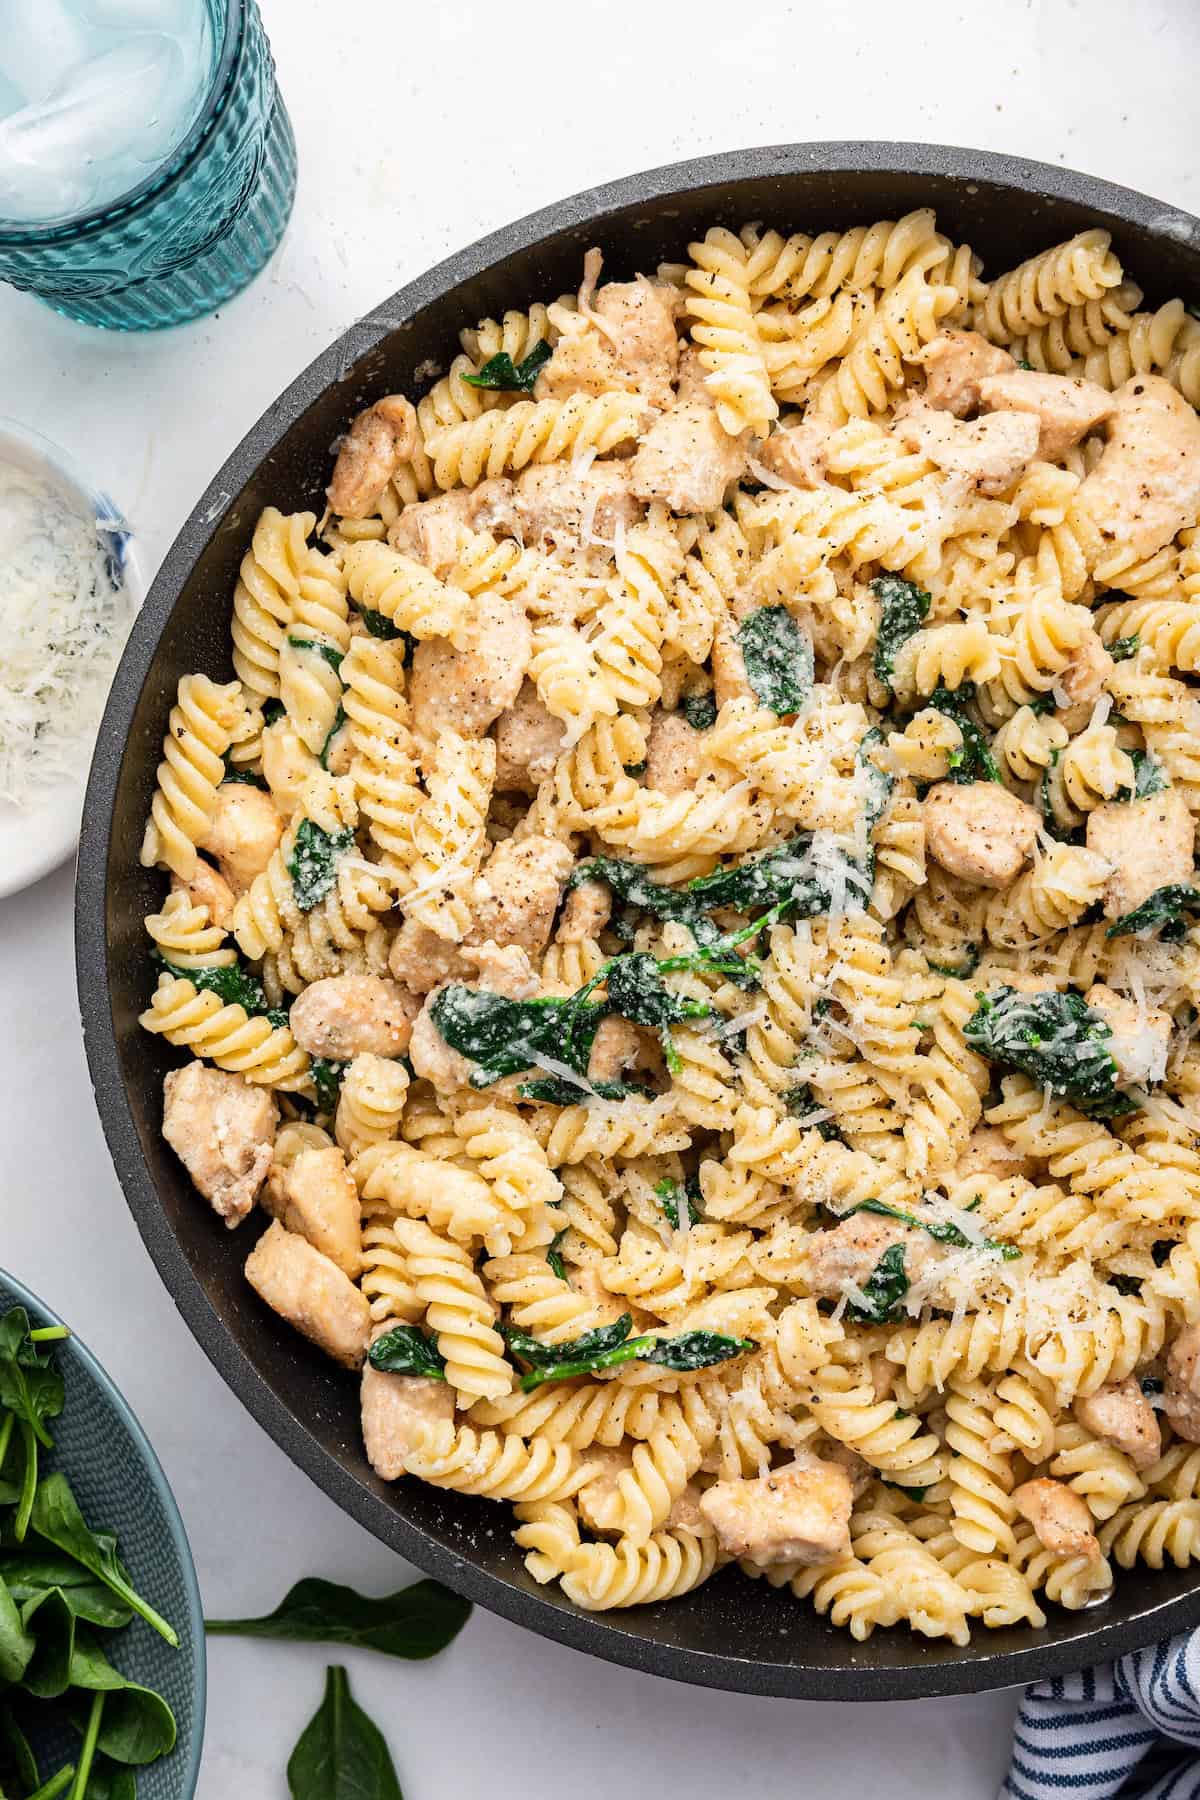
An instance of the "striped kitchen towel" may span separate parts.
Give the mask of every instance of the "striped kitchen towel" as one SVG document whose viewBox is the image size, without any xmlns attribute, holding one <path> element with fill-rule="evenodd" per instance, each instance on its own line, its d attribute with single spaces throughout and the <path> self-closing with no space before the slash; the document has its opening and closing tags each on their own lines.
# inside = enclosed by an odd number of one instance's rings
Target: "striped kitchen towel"
<svg viewBox="0 0 1200 1800">
<path fill-rule="evenodd" d="M 1028 1687 L 1017 1716 L 1011 1764 L 999 1800 L 1126 1800 L 1200 1800 L 1200 1632 L 1192 1632 L 1102 1666 Z"/>
</svg>

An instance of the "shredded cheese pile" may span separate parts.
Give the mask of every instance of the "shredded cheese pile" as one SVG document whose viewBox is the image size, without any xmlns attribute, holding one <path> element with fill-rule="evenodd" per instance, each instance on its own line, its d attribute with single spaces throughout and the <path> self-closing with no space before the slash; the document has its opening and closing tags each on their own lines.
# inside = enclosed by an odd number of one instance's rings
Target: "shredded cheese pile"
<svg viewBox="0 0 1200 1800">
<path fill-rule="evenodd" d="M 112 553 L 112 534 L 76 499 L 49 480 L 11 463 L 0 462 L 0 802 L 27 810 L 48 787 L 86 772 L 87 737 L 97 725 L 130 617 L 130 602 Z"/>
</svg>

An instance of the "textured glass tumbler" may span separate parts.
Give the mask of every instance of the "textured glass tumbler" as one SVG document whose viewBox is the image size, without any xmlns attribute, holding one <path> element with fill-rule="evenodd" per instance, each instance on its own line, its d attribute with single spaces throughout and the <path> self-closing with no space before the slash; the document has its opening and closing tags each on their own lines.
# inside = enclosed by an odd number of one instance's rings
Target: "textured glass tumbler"
<svg viewBox="0 0 1200 1800">
<path fill-rule="evenodd" d="M 207 0 L 214 46 L 212 83 L 198 118 L 172 156 L 153 176 L 118 203 L 68 223 L 50 227 L 0 227 L 0 279 L 34 293 L 58 311 L 86 323 L 118 329 L 150 329 L 176 324 L 208 313 L 248 284 L 264 265 L 282 237 L 295 195 L 296 157 L 292 127 L 277 87 L 273 60 L 255 0 Z"/>
</svg>

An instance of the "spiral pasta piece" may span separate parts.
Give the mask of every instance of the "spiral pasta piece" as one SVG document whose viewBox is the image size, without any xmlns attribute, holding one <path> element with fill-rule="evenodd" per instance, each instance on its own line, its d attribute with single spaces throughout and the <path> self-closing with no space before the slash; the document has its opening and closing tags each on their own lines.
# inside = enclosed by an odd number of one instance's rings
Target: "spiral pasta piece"
<svg viewBox="0 0 1200 1800">
<path fill-rule="evenodd" d="M 224 771 L 222 759 L 229 749 L 238 718 L 239 689 L 236 683 L 220 688 L 203 675 L 182 676 L 163 742 L 163 761 L 158 765 L 155 791 L 140 853 L 142 867 L 162 866 L 186 882 L 194 876 L 197 863 L 196 846 L 211 824 Z"/>
<path fill-rule="evenodd" d="M 717 226 L 688 248 L 692 263 L 685 276 L 693 341 L 700 347 L 700 362 L 707 372 L 706 385 L 716 404 L 718 418 L 725 430 L 734 436 L 747 429 L 763 434 L 779 411 L 772 393 L 763 348 L 758 335 L 750 293 L 749 259 L 746 247 L 732 231 Z"/>
<path fill-rule="evenodd" d="M 1122 282 L 1121 265 L 1110 247 L 1110 234 L 1098 228 L 1080 233 L 1068 241 L 1036 255 L 988 285 L 985 297 L 975 308 L 974 325 L 994 343 L 1006 344 L 1066 313 L 1070 307 L 1096 300 Z"/>
<path fill-rule="evenodd" d="M 224 1004 L 215 992 L 197 989 L 189 979 L 163 974 L 152 997 L 150 1008 L 139 1017 L 140 1026 L 179 1048 L 184 1048 L 226 1070 L 243 1075 L 248 1082 L 290 1092 L 305 1090 L 309 1081 L 309 1060 L 285 1025 L 275 1026 L 266 1017 L 249 1015 L 239 1003 Z"/>
</svg>

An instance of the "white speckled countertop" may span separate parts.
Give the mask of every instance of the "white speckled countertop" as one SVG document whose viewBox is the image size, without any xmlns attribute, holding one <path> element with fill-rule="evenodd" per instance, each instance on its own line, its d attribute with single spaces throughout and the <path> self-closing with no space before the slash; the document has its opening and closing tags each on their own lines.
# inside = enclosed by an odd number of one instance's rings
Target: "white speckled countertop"
<svg viewBox="0 0 1200 1800">
<path fill-rule="evenodd" d="M 69 446 L 128 511 L 151 569 L 221 459 L 281 387 L 348 322 L 426 266 L 503 222 L 577 189 L 696 152 L 806 138 L 910 138 L 975 145 L 1073 165 L 1200 211 L 1195 104 L 1200 15 L 1192 0 L 940 0 L 902 11 L 886 0 L 836 6 L 761 4 L 742 13 L 701 0 L 690 5 L 509 13 L 468 0 L 408 8 L 394 0 L 261 0 L 299 142 L 301 177 L 297 212 L 271 270 L 216 318 L 158 336 L 109 336 L 68 322 L 0 288 L 2 409 Z M 405 1569 L 293 1468 L 221 1383 L 179 1319 L 142 1247 L 111 1170 L 85 1075 L 74 990 L 69 870 L 0 905 L 0 978 L 8 1014 L 0 1054 L 10 1175 L 0 1228 L 0 1260 L 72 1320 L 107 1364 L 151 1434 L 184 1511 L 208 1608 L 217 1615 L 267 1610 L 298 1575 L 319 1572 L 381 1592 L 403 1581 Z M 408 1800 L 596 1800 L 645 1786 L 678 1800 L 728 1800 L 732 1792 L 855 1794 L 983 1800 L 994 1793 L 1005 1759 L 1013 1695 L 848 1709 L 690 1690 L 582 1658 L 479 1612 L 445 1658 L 412 1667 L 352 1656 L 354 1690 L 388 1734 Z M 323 1650 L 222 1640 L 213 1645 L 201 1800 L 281 1800 L 287 1754 L 320 1697 Z"/>
</svg>

